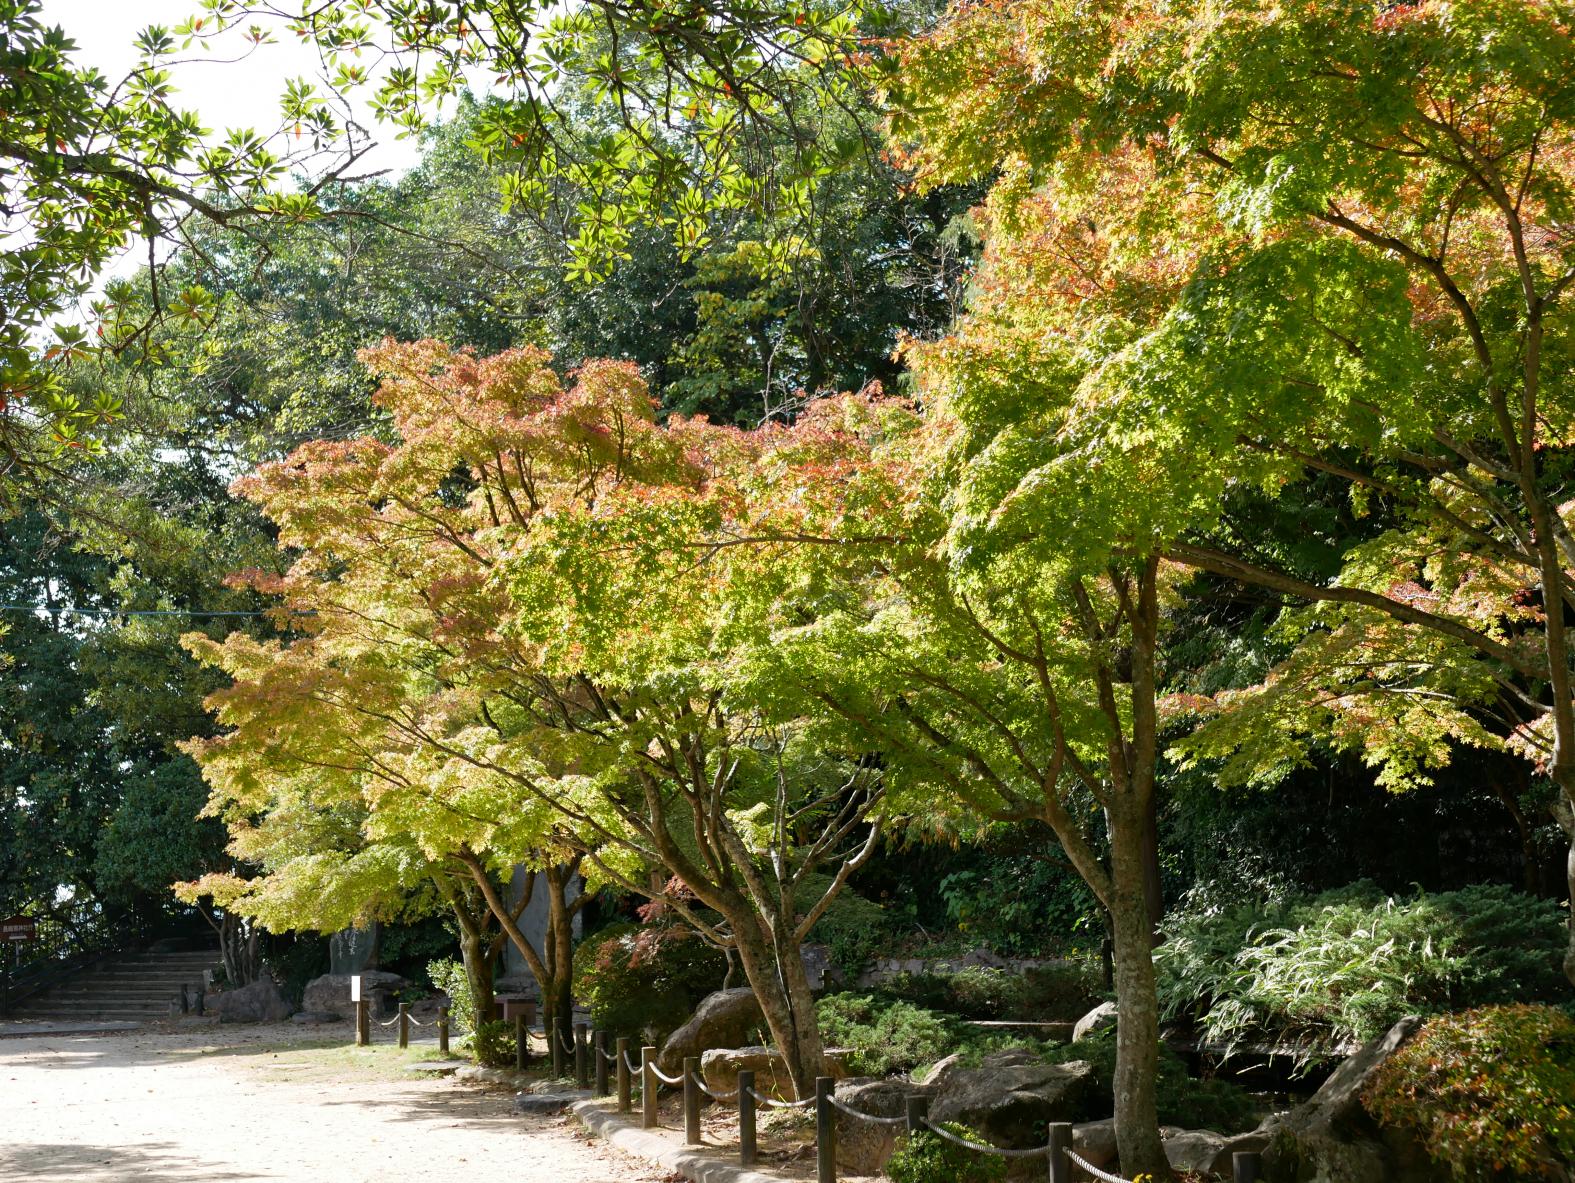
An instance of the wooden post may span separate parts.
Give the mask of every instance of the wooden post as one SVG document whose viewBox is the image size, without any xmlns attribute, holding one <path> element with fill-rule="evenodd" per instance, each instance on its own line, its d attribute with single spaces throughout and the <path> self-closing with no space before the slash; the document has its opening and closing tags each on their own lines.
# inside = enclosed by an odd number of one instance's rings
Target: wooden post
<svg viewBox="0 0 1575 1183">
<path fill-rule="evenodd" d="M 659 1118 L 657 1102 L 658 1082 L 656 1078 L 654 1061 L 658 1050 L 653 1046 L 643 1046 L 641 1050 L 642 1127 L 648 1129 L 657 1127 Z"/>
<path fill-rule="evenodd" d="M 628 1061 L 629 1041 L 628 1037 L 617 1037 L 615 1043 L 615 1076 L 619 1113 L 629 1113 L 632 1107 L 631 1097 L 632 1093 L 630 1068 Z"/>
<path fill-rule="evenodd" d="M 924 1130 L 927 1118 L 929 1103 L 929 1097 L 924 1095 L 910 1095 L 905 1098 L 905 1106 L 906 1132 L 910 1135 Z"/>
<path fill-rule="evenodd" d="M 1261 1151 L 1238 1151 L 1233 1153 L 1233 1183 L 1259 1183 L 1262 1158 Z"/>
<path fill-rule="evenodd" d="M 514 1033 L 516 1041 L 515 1070 L 521 1072 L 525 1071 L 529 1061 L 529 1029 L 523 1009 L 516 1011 L 514 1015 Z"/>
<path fill-rule="evenodd" d="M 606 1054 L 606 1031 L 598 1030 L 593 1033 L 592 1052 L 594 1060 L 594 1096 L 605 1097 L 609 1092 L 609 1081 Z"/>
<path fill-rule="evenodd" d="M 574 1054 L 576 1087 L 584 1089 L 590 1088 L 587 1029 L 583 1022 L 574 1026 Z"/>
<path fill-rule="evenodd" d="M 689 1145 L 699 1145 L 702 1141 L 700 1126 L 700 1117 L 701 1095 L 699 1087 L 699 1057 L 685 1057 L 683 1064 L 683 1103 L 685 1126 L 685 1143 Z"/>
<path fill-rule="evenodd" d="M 356 1045 L 362 1047 L 368 1046 L 370 1042 L 369 1001 L 363 998 L 355 1001 L 356 1012 Z"/>
<path fill-rule="evenodd" d="M 1072 1164 L 1067 1154 L 1071 1150 L 1073 1129 L 1071 1123 L 1051 1123 L 1048 1130 L 1049 1152 L 1047 1156 L 1048 1162 L 1048 1177 L 1051 1183 L 1072 1183 Z"/>
<path fill-rule="evenodd" d="M 440 1053 L 446 1056 L 450 1052 L 449 1043 L 450 1036 L 449 1027 L 449 1008 L 445 1006 L 440 1008 L 437 1023 L 439 1046 Z"/>
<path fill-rule="evenodd" d="M 835 1166 L 836 1150 L 836 1134 L 835 1115 L 831 1101 L 835 1083 L 832 1077 L 822 1076 L 816 1078 L 815 1104 L 817 1163 L 817 1183 L 837 1183 Z"/>
<path fill-rule="evenodd" d="M 755 1165 L 757 1158 L 756 1118 L 756 1102 L 754 1096 L 755 1075 L 752 1069 L 741 1069 L 738 1075 L 739 1137 L 741 1166 L 748 1167 Z"/>
<path fill-rule="evenodd" d="M 410 1026 L 409 1003 L 401 1002 L 398 1009 L 398 1031 L 399 1047 L 406 1050 L 409 1045 L 409 1032 Z"/>
</svg>

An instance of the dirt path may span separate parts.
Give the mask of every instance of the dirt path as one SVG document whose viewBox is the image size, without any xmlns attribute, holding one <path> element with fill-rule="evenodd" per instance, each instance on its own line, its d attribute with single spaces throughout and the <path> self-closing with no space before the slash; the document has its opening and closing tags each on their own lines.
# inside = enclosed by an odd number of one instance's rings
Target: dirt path
<svg viewBox="0 0 1575 1183">
<path fill-rule="evenodd" d="M 512 1112 L 512 1095 L 442 1079 L 411 1077 L 405 1067 L 420 1049 L 322 1047 L 325 1036 L 285 1027 L 150 1031 L 91 1037 L 54 1036 L 0 1040 L 0 1178 L 12 1183 L 96 1183 L 132 1179 L 150 1183 L 235 1183 L 256 1180 L 335 1183 L 454 1183 L 504 1178 L 513 1183 L 660 1183 L 667 1176 L 586 1138 L 572 1119 L 523 1117 Z"/>
</svg>

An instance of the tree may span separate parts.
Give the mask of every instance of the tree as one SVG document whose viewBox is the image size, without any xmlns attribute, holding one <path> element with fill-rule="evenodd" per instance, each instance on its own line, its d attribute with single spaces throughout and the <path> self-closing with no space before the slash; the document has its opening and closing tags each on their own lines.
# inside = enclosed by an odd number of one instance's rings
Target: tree
<svg viewBox="0 0 1575 1183">
<path fill-rule="evenodd" d="M 1575 284 L 1575 245 L 1566 231 L 1572 179 L 1569 5 L 1488 1 L 1374 6 L 1353 2 L 1285 7 L 1242 2 L 1214 11 L 1104 4 L 1074 26 L 1042 10 L 967 9 L 909 52 L 897 128 L 915 144 L 914 163 L 933 179 L 966 177 L 1000 165 L 1003 216 L 1043 182 L 1023 230 L 1002 221 L 1019 269 L 991 316 L 1011 336 L 1050 330 L 1089 354 L 1079 371 L 1081 414 L 1063 432 L 1071 456 L 1112 492 L 1089 507 L 1113 545 L 1155 549 L 1197 569 L 1347 610 L 1358 631 L 1379 614 L 1446 650 L 1446 677 L 1502 686 L 1527 721 L 1517 734 L 1560 786 L 1559 820 L 1575 837 L 1575 711 L 1565 613 L 1544 608 L 1570 599 L 1570 549 L 1562 499 L 1569 418 L 1570 287 Z M 1345 481 L 1357 503 L 1378 506 L 1394 523 L 1320 579 L 1288 575 L 1221 527 L 1221 496 L 1236 488 L 1290 491 L 1308 471 Z M 1510 588 L 1532 613 L 1482 611 L 1484 578 L 1495 602 Z M 1045 483 L 1038 471 L 1018 495 L 1028 502 Z M 1575 926 L 1566 969 L 1575 980 Z"/>
<path fill-rule="evenodd" d="M 175 35 L 206 44 L 260 21 L 317 44 L 339 94 L 368 90 L 377 117 L 409 134 L 424 128 L 438 105 L 464 91 L 472 74 L 486 72 L 504 100 L 488 107 L 473 142 L 487 162 L 508 166 L 501 187 L 505 204 L 566 211 L 574 227 L 573 273 L 586 278 L 604 276 L 610 262 L 628 257 L 634 226 L 663 224 L 685 256 L 706 246 L 714 222 L 744 212 L 807 221 L 816 185 L 872 140 L 864 120 L 845 117 L 867 113 L 859 72 L 849 68 L 860 49 L 860 22 L 888 29 L 893 14 L 878 6 L 750 4 L 680 11 L 664 4 L 590 5 L 570 10 L 499 0 L 450 5 L 378 0 L 293 6 L 262 0 L 201 0 L 200 13 L 175 29 Z M 582 140 L 571 130 L 581 100 L 599 106 L 607 117 L 600 136 Z M 792 234 L 762 244 L 781 263 L 802 246 Z"/>
<path fill-rule="evenodd" d="M 129 358 L 149 358 L 149 334 L 162 323 L 201 323 L 211 312 L 211 299 L 199 285 L 172 289 L 160 281 L 159 240 L 179 241 L 198 220 L 242 230 L 275 219 L 305 219 L 314 215 L 313 189 L 285 193 L 280 186 L 292 163 L 305 164 L 310 152 L 274 152 L 279 138 L 241 129 L 212 144 L 195 113 L 174 106 L 171 76 L 174 42 L 166 30 L 151 26 L 137 38 L 138 64 L 117 84 L 72 62 L 73 43 L 62 30 L 40 21 L 40 0 L 5 0 L 0 9 L 0 109 L 6 113 L 0 155 L 8 179 L 0 219 L 8 241 L 0 261 L 0 482 L 0 495 L 30 473 L 43 488 L 60 475 L 60 449 L 88 446 L 96 430 L 119 415 L 122 406 L 108 392 L 72 390 L 64 377 L 70 366 L 103 351 Z M 139 238 L 148 242 L 150 284 L 141 292 L 126 282 L 111 283 L 93 303 L 96 325 L 91 330 L 68 317 L 108 263 Z M 314 147 L 338 130 L 336 120 L 308 85 L 287 93 L 282 113 L 286 125 L 310 126 Z M 342 173 L 361 149 L 352 144 L 346 158 L 323 174 L 323 183 Z M 259 29 L 247 35 L 253 48 L 267 38 Z M 48 346 L 37 339 L 48 328 Z"/>
<path fill-rule="evenodd" d="M 208 655 L 240 678 L 225 720 L 239 729 L 201 753 L 213 776 L 251 777 L 247 762 L 224 754 L 273 733 L 285 744 L 328 724 L 334 746 L 353 736 L 380 785 L 399 787 L 372 816 L 403 830 L 413 822 L 395 801 L 428 802 L 447 828 L 487 827 L 474 853 L 559 845 L 583 853 L 587 875 L 662 901 L 718 943 L 735 949 L 799 1090 L 821 1070 L 821 1049 L 799 945 L 876 842 L 883 796 L 879 773 L 856 753 L 822 752 L 809 722 L 728 694 L 728 592 L 754 568 L 695 564 L 695 542 L 713 543 L 718 518 L 764 448 L 815 439 L 776 428 L 748 434 L 681 420 L 660 428 L 639 373 L 626 363 L 587 363 L 565 390 L 539 350 L 523 349 L 480 360 L 430 341 L 369 352 L 398 442 L 313 443 L 239 483 L 301 555 L 283 577 L 256 575 L 254 585 L 312 614 L 299 641 L 263 648 L 239 636 Z M 280 682 L 298 681 L 290 728 L 248 729 L 234 702 L 271 703 Z M 837 864 L 830 881 L 808 894 L 816 867 Z M 299 748 L 311 760 L 324 742 L 314 737 Z"/>
</svg>

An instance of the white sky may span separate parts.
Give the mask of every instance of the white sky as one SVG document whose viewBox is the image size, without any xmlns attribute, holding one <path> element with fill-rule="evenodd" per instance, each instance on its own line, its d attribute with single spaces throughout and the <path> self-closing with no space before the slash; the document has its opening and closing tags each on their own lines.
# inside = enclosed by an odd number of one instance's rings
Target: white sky
<svg viewBox="0 0 1575 1183">
<path fill-rule="evenodd" d="M 281 28 L 274 31 L 278 43 L 258 47 L 243 61 L 183 60 L 205 56 L 199 43 L 177 57 L 170 70 L 177 92 L 172 101 L 177 108 L 193 110 L 217 140 L 228 128 L 250 128 L 265 136 L 280 126 L 279 98 L 288 79 L 304 77 L 321 83 L 322 67 L 316 52 Z M 196 0 L 43 0 L 43 19 L 62 28 L 76 43 L 75 62 L 97 67 L 113 86 L 137 63 L 134 41 L 139 31 L 155 23 L 171 29 L 196 13 Z M 391 177 L 415 165 L 420 157 L 416 138 L 396 140 L 393 127 L 379 126 L 363 103 L 354 110 L 356 121 L 370 132 L 376 144 L 349 170 L 356 176 L 386 169 Z M 145 245 L 137 243 L 101 274 L 98 290 L 106 278 L 132 275 L 145 261 Z M 213 58 L 237 58 L 247 48 L 240 39 L 219 38 L 210 45 Z"/>
<path fill-rule="evenodd" d="M 176 106 L 197 111 L 205 126 L 217 135 L 231 127 L 250 127 L 265 135 L 280 123 L 278 100 L 287 79 L 302 76 L 318 81 L 322 73 L 317 53 L 280 28 L 278 43 L 260 47 L 245 61 L 230 63 L 183 61 L 172 68 Z M 171 28 L 197 12 L 196 0 L 44 0 L 43 11 L 47 21 L 61 26 L 78 45 L 77 61 L 98 67 L 113 84 L 135 64 L 134 38 L 140 30 L 155 23 Z M 357 114 L 358 121 L 372 132 L 377 144 L 353 169 L 358 173 L 382 169 L 402 171 L 419 160 L 415 139 L 394 140 L 394 129 L 378 126 L 364 107 Z M 235 57 L 245 48 L 239 38 L 213 42 L 213 56 Z M 188 54 L 201 55 L 200 45 L 194 45 Z"/>
</svg>

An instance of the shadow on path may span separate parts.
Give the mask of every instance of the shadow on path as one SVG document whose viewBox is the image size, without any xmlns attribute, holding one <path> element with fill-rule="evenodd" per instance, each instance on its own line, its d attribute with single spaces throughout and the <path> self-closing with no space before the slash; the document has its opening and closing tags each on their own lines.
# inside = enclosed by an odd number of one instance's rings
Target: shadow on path
<svg viewBox="0 0 1575 1183">
<path fill-rule="evenodd" d="M 170 1142 L 143 1143 L 127 1146 L 72 1144 L 28 1143 L 10 1138 L 0 1152 L 0 1178 L 11 1179 L 79 1181 L 83 1183 L 115 1183 L 132 1178 L 142 1183 L 214 1183 L 265 1180 L 275 1176 L 233 1170 L 191 1158 L 190 1150 Z"/>
</svg>

